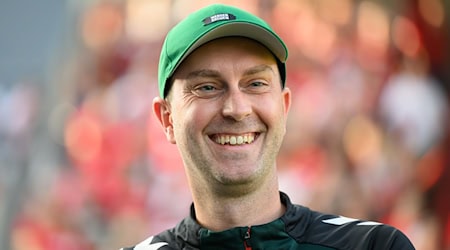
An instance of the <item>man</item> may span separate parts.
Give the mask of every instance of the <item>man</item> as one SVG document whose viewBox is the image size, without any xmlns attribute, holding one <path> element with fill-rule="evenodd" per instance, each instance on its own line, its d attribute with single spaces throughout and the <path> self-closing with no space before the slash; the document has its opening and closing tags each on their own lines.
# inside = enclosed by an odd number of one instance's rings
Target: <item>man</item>
<svg viewBox="0 0 450 250">
<path fill-rule="evenodd" d="M 287 116 L 291 101 L 291 92 L 285 85 L 286 76 L 285 67 L 287 48 L 283 42 L 264 21 L 253 15 L 233 7 L 222 5 L 211 5 L 192 14 L 173 28 L 168 34 L 162 49 L 159 67 L 159 85 L 160 97 L 155 98 L 153 104 L 154 112 L 163 126 L 168 141 L 177 145 L 182 157 L 193 199 L 190 216 L 181 221 L 176 227 L 149 238 L 131 249 L 139 250 L 162 249 L 303 249 L 307 250 L 354 249 L 415 249 L 400 231 L 386 225 L 320 213 L 298 205 L 293 205 L 286 194 L 279 192 L 276 165 L 276 158 L 284 137 Z"/>
</svg>

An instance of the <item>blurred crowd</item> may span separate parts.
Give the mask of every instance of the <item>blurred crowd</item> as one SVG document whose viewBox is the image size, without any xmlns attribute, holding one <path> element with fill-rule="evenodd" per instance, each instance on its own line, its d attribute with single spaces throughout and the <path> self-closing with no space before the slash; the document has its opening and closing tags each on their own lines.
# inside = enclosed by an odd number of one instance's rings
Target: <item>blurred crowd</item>
<svg viewBox="0 0 450 250">
<path fill-rule="evenodd" d="M 7 91 L 0 91 L 0 204 L 5 204 L 0 211 L 6 216 L 0 217 L 0 239 L 7 237 L 7 245 L 13 250 L 108 250 L 134 244 L 157 232 L 172 226 L 188 213 L 191 201 L 180 158 L 175 146 L 168 143 L 151 110 L 152 98 L 157 95 L 157 67 L 160 49 L 166 32 L 179 20 L 194 10 L 214 2 L 220 2 L 241 7 L 266 19 L 286 42 L 289 49 L 287 85 L 293 92 L 293 106 L 289 115 L 287 135 L 279 157 L 280 188 L 291 196 L 292 201 L 320 211 L 387 223 L 401 229 L 419 250 L 435 250 L 450 249 L 450 20 L 449 3 L 443 0 L 401 0 L 397 1 L 341 0 L 231 0 L 227 1 L 149 0 L 100 0 L 96 1 L 72 1 L 69 5 L 70 18 L 64 43 L 68 48 L 59 55 L 61 63 L 52 71 L 51 92 L 46 92 L 31 83 L 21 83 Z"/>
</svg>

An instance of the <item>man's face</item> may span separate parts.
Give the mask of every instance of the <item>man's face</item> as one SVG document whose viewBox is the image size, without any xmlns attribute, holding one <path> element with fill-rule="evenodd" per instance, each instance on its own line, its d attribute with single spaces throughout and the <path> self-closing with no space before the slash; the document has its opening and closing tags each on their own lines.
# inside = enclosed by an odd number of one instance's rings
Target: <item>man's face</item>
<svg viewBox="0 0 450 250">
<path fill-rule="evenodd" d="M 276 158 L 285 133 L 286 118 L 290 102 L 290 91 L 286 88 L 282 90 L 278 68 L 274 57 L 265 47 L 250 39 L 233 37 L 214 40 L 198 48 L 182 63 L 173 76 L 173 83 L 167 101 L 159 100 L 165 111 L 155 106 L 155 112 L 163 122 L 169 142 L 176 143 L 182 156 L 189 179 L 193 181 L 219 185 L 242 184 L 259 181 L 275 173 Z"/>
</svg>

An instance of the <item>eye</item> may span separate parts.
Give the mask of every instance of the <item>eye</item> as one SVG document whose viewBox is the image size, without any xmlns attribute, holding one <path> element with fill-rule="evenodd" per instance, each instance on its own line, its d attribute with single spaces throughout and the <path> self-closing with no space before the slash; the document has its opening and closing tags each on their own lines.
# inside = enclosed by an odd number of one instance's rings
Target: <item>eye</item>
<svg viewBox="0 0 450 250">
<path fill-rule="evenodd" d="M 251 82 L 250 85 L 252 87 L 258 87 L 266 85 L 264 82 L 260 81 L 253 81 L 255 82 Z"/>
<path fill-rule="evenodd" d="M 201 86 L 195 89 L 198 91 L 201 91 L 208 92 L 216 90 L 216 87 L 215 87 L 211 85 L 205 85 Z"/>
<path fill-rule="evenodd" d="M 246 88 L 248 92 L 259 93 L 267 92 L 270 88 L 270 84 L 266 81 L 260 80 L 250 81 Z"/>
<path fill-rule="evenodd" d="M 216 95 L 221 91 L 219 87 L 217 85 L 208 83 L 206 84 L 202 84 L 197 86 L 192 89 L 192 93 L 199 97 L 204 98 L 208 98 L 212 97 Z"/>
</svg>

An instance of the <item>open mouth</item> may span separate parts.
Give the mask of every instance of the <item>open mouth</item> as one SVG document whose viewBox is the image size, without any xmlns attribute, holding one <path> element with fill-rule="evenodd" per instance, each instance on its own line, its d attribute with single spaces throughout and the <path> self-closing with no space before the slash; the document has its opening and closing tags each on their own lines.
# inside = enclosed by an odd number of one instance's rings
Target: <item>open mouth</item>
<svg viewBox="0 0 450 250">
<path fill-rule="evenodd" d="M 255 141 L 255 140 L 258 136 L 258 133 L 246 133 L 244 134 L 238 134 L 240 135 L 232 134 L 215 134 L 210 136 L 211 139 L 218 144 L 225 145 L 239 145 L 250 144 Z"/>
</svg>

